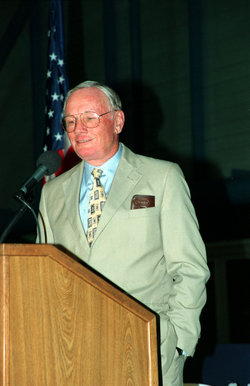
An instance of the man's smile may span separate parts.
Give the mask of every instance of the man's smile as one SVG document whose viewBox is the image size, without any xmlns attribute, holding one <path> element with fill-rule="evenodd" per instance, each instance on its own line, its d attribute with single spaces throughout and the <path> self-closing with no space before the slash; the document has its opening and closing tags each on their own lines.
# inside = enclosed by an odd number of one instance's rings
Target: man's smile
<svg viewBox="0 0 250 386">
<path fill-rule="evenodd" d="M 93 138 L 89 139 L 83 140 L 76 140 L 77 143 L 84 143 L 89 142 L 93 140 Z"/>
</svg>

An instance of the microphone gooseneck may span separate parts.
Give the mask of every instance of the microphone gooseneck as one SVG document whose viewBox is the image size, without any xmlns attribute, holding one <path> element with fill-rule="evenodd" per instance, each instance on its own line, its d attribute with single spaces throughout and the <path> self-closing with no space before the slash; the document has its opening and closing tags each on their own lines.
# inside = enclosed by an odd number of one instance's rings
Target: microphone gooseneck
<svg viewBox="0 0 250 386">
<path fill-rule="evenodd" d="M 22 203 L 22 205 L 19 210 L 14 217 L 10 222 L 4 231 L 0 236 L 0 243 L 2 243 L 13 227 L 22 216 L 27 208 L 30 209 L 35 218 L 37 225 L 38 230 L 39 240 L 41 240 L 39 226 L 37 217 L 34 210 L 31 206 L 32 198 L 31 194 L 32 190 L 35 186 L 45 175 L 48 176 L 56 172 L 60 168 L 61 162 L 61 158 L 59 154 L 55 151 L 48 151 L 41 154 L 38 159 L 36 165 L 37 169 L 27 181 L 23 185 L 14 196 Z"/>
</svg>

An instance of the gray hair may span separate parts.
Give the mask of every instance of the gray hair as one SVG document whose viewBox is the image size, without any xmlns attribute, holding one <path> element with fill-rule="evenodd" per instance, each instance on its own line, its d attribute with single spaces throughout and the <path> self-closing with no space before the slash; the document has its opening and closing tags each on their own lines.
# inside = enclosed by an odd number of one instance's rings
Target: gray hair
<svg viewBox="0 0 250 386">
<path fill-rule="evenodd" d="M 118 95 L 114 90 L 107 86 L 96 81 L 92 81 L 88 80 L 86 81 L 81 83 L 76 86 L 72 89 L 68 91 L 65 98 L 63 108 L 63 115 L 65 115 L 65 110 L 67 101 L 70 95 L 74 92 L 81 89 L 86 88 L 94 87 L 100 90 L 107 96 L 110 106 L 111 109 L 117 110 L 121 110 L 122 108 L 122 104 L 119 96 Z"/>
</svg>

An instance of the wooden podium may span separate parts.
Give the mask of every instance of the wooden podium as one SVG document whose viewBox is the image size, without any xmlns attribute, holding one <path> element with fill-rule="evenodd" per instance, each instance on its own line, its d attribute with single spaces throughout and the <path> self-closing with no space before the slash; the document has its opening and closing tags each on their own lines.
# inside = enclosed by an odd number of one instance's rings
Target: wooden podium
<svg viewBox="0 0 250 386">
<path fill-rule="evenodd" d="M 158 369 L 156 323 L 156 315 L 79 262 L 51 245 L 21 244 L 0 244 L 0 283 L 1 287 L 0 298 L 0 386 L 110 386 L 139 386 L 158 385 Z"/>
</svg>

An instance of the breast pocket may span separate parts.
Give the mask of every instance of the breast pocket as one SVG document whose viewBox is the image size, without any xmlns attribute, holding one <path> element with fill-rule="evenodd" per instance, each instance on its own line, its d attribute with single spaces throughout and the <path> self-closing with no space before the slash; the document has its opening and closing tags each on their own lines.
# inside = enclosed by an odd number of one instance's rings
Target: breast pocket
<svg viewBox="0 0 250 386">
<path fill-rule="evenodd" d="M 159 214 L 159 209 L 156 207 L 149 207 L 151 208 L 147 208 L 133 209 L 128 211 L 128 217 L 131 218 L 138 218 L 143 217 L 158 216 Z"/>
</svg>

